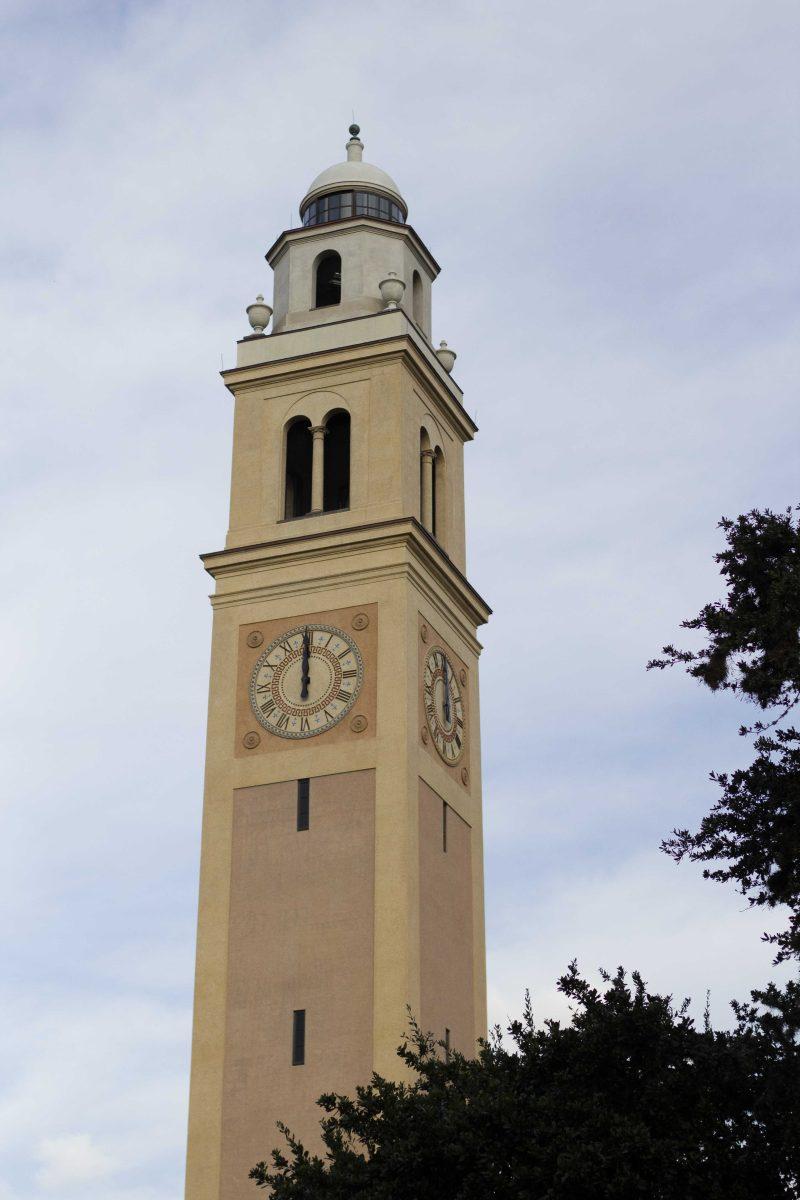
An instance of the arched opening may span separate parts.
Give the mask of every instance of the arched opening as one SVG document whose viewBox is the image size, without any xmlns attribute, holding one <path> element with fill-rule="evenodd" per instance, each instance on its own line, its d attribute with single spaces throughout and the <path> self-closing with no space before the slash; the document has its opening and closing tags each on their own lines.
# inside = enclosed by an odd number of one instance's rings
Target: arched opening
<svg viewBox="0 0 800 1200">
<path fill-rule="evenodd" d="M 332 414 L 327 420 L 324 447 L 324 474 L 323 505 L 324 511 L 334 511 L 348 508 L 350 503 L 350 415 L 342 410 Z"/>
<path fill-rule="evenodd" d="M 428 514 L 426 514 L 426 506 L 430 501 L 428 494 L 429 481 L 426 475 L 426 463 L 425 452 L 430 450 L 430 439 L 425 429 L 420 429 L 420 436 L 419 492 L 419 518 L 422 525 L 428 528 Z"/>
<path fill-rule="evenodd" d="M 317 262 L 315 278 L 315 308 L 339 304 L 341 299 L 341 257 L 336 251 L 328 251 L 321 256 Z"/>
<path fill-rule="evenodd" d="M 418 271 L 414 270 L 412 278 L 412 313 L 414 321 L 421 326 L 424 324 L 424 300 L 423 287 L 421 277 Z"/>
<path fill-rule="evenodd" d="M 286 519 L 306 515 L 311 509 L 312 458 L 313 452 L 310 420 L 300 417 L 289 426 L 286 438 L 286 466 L 284 515 Z"/>
<path fill-rule="evenodd" d="M 444 469 L 444 457 L 440 448 L 437 448 L 434 454 L 432 478 L 432 526 L 431 531 L 436 539 L 443 544 L 445 532 L 445 502 Z"/>
</svg>

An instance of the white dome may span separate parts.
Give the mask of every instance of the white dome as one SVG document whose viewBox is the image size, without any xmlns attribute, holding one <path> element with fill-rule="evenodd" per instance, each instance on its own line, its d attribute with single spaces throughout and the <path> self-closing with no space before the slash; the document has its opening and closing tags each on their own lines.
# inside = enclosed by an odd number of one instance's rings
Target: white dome
<svg viewBox="0 0 800 1200">
<path fill-rule="evenodd" d="M 333 165 L 320 173 L 312 182 L 301 202 L 300 208 L 301 214 L 309 202 L 318 197 L 327 193 L 351 189 L 359 189 L 376 191 L 396 201 L 407 213 L 407 206 L 395 181 L 384 171 L 375 165 L 362 161 L 363 145 L 357 138 L 357 126 L 352 126 L 350 131 L 356 130 L 347 145 L 348 159 Z"/>
</svg>

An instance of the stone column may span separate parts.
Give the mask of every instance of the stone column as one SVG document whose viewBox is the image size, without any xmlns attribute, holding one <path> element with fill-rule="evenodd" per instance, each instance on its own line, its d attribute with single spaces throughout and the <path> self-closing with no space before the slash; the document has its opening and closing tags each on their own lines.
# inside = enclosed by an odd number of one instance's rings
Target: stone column
<svg viewBox="0 0 800 1200">
<path fill-rule="evenodd" d="M 311 512 L 322 512 L 324 502 L 324 439 L 327 428 L 323 425 L 311 427 L 311 431 L 313 439 L 312 464 Z"/>
<path fill-rule="evenodd" d="M 421 494 L 422 510 L 421 514 L 422 524 L 429 532 L 433 533 L 433 485 L 434 451 L 430 449 L 421 451 Z"/>
</svg>

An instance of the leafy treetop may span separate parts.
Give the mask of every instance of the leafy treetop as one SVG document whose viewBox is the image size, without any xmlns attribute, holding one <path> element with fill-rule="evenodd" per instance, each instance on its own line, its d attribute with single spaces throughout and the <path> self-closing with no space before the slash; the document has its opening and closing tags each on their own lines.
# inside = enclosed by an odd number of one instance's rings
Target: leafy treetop
<svg viewBox="0 0 800 1200">
<path fill-rule="evenodd" d="M 689 673 L 713 690 L 725 689 L 737 692 L 763 709 L 781 705 L 787 712 L 800 698 L 800 518 L 800 507 L 780 513 L 754 510 L 733 520 L 724 518 L 718 524 L 725 533 L 727 548 L 714 556 L 727 583 L 727 600 L 706 604 L 695 618 L 682 622 L 682 628 L 705 631 L 709 643 L 698 651 L 680 650 L 669 644 L 662 649 L 663 657 L 650 661 L 648 668 L 685 664 Z"/>
</svg>

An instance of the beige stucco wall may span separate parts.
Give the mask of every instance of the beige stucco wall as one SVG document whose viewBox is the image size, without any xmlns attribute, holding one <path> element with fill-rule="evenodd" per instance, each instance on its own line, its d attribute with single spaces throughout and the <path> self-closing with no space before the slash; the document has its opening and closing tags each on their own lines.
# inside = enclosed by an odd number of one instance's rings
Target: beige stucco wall
<svg viewBox="0 0 800 1200">
<path fill-rule="evenodd" d="M 371 1005 L 367 1024 L 372 1068 L 394 1078 L 403 1070 L 395 1051 L 405 1032 L 408 1006 L 441 1022 L 433 983 L 425 984 L 426 903 L 421 871 L 420 780 L 447 803 L 470 830 L 469 866 L 458 875 L 471 881 L 466 900 L 471 926 L 471 1000 L 474 1038 L 486 1033 L 477 631 L 489 610 L 463 576 L 463 497 L 458 495 L 461 451 L 472 430 L 455 395 L 399 314 L 374 319 L 385 334 L 358 346 L 335 342 L 319 353 L 253 360 L 225 378 L 236 397 L 231 526 L 226 549 L 204 557 L 215 584 L 197 951 L 186 1195 L 189 1200 L 230 1200 L 231 1162 L 267 1155 L 266 1132 L 251 1126 L 235 1081 L 250 1043 L 256 1056 L 274 1053 L 262 1041 L 256 994 L 242 973 L 250 938 L 275 909 L 265 874 L 257 904 L 239 883 L 253 867 L 241 838 L 241 796 L 280 795 L 300 777 L 329 780 L 357 773 L 374 779 L 372 847 L 361 841 L 363 861 L 373 863 Z M 375 720 L 359 737 L 327 734 L 301 742 L 278 742 L 266 752 L 240 753 L 242 630 L 281 621 L 289 628 L 321 612 L 345 616 L 360 609 L 375 613 L 373 651 L 364 646 L 373 692 L 369 701 Z M 353 421 L 352 485 L 354 509 L 282 523 L 276 507 L 284 421 L 300 405 L 323 411 L 333 395 L 349 407 Z M 469 787 L 421 741 L 418 651 L 420 620 L 427 621 L 466 668 L 470 730 Z M 427 411 L 456 440 L 455 469 L 447 473 L 453 512 L 444 550 L 421 528 L 417 519 L 419 424 Z M 316 1120 L 299 1112 L 305 1099 L 279 1062 L 286 1039 L 276 1015 L 275 1107 L 298 1111 L 297 1123 Z M 284 884 L 287 905 L 302 898 L 309 872 L 298 871 Z M 359 947 L 364 945 L 362 901 L 349 894 L 347 901 Z M 367 1045 L 366 1035 L 353 1054 L 357 1072 Z M 256 1013 L 249 1044 L 247 1006 Z M 458 1029 L 467 1027 L 470 1017 L 458 1014 Z M 348 930 L 340 953 L 349 954 Z"/>
<path fill-rule="evenodd" d="M 431 1032 L 441 1041 L 449 1028 L 451 1047 L 469 1055 L 475 1052 L 475 1019 L 474 1006 L 471 829 L 453 808 L 447 807 L 447 849 L 443 848 L 443 799 L 420 779 L 419 798 L 420 950 L 421 976 L 419 1021 L 423 1029 Z"/>
<path fill-rule="evenodd" d="M 406 284 L 405 307 L 412 314 L 412 272 L 418 271 L 423 287 L 423 312 L 419 327 L 429 340 L 431 332 L 431 285 L 438 270 L 418 238 L 407 227 L 360 219 L 355 219 L 288 232 L 270 260 L 274 271 L 273 332 L 280 333 L 296 328 L 326 324 L 381 311 L 384 306 L 378 284 L 391 270 Z M 339 305 L 315 308 L 315 265 L 320 255 L 335 250 L 341 257 L 341 300 Z"/>
<path fill-rule="evenodd" d="M 346 529 L 368 522 L 394 519 L 411 514 L 420 519 L 420 431 L 427 431 L 432 447 L 441 449 L 445 462 L 444 494 L 439 496 L 439 542 L 462 572 L 466 567 L 463 486 L 463 449 L 467 433 L 461 412 L 431 374 L 413 370 L 392 337 L 367 347 L 352 348 L 345 361 L 322 367 L 310 378 L 305 362 L 301 371 L 288 364 L 252 386 L 236 387 L 229 547 L 313 534 L 320 530 Z M 284 520 L 286 427 L 296 418 L 304 417 L 317 426 L 335 409 L 350 413 L 350 504 L 347 510 Z"/>
<path fill-rule="evenodd" d="M 310 818 L 308 831 L 296 829 L 297 786 L 294 781 L 237 790 L 234 795 L 222 1137 L 221 1200 L 243 1200 L 253 1194 L 247 1171 L 284 1141 L 275 1124 L 281 1119 L 311 1148 L 319 1147 L 318 1122 L 322 1114 L 313 1102 L 325 1091 L 352 1092 L 357 1084 L 368 1080 L 372 1064 L 374 837 L 374 772 L 366 770 L 313 778 L 310 783 Z M 292 1016 L 295 1008 L 306 1011 L 306 1049 L 304 1065 L 291 1065 Z"/>
</svg>

